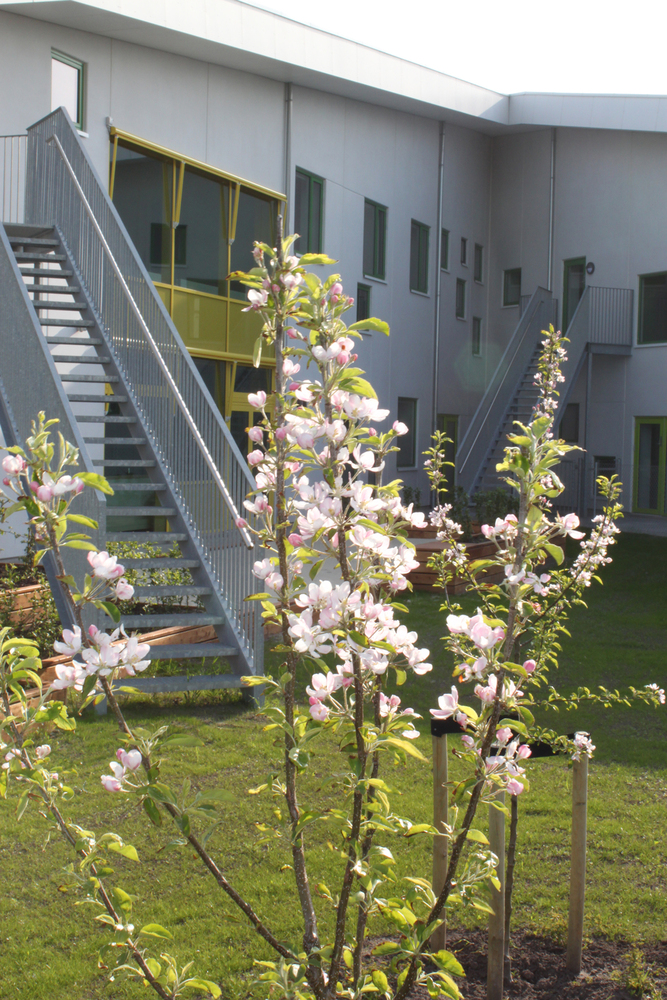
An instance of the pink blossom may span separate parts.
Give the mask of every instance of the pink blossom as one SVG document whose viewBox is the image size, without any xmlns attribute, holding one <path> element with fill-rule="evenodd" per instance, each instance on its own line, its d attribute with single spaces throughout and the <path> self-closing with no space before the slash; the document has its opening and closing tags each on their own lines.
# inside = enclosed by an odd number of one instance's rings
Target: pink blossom
<svg viewBox="0 0 667 1000">
<path fill-rule="evenodd" d="M 524 785 L 520 782 L 513 778 L 511 778 L 508 782 L 506 787 L 508 792 L 512 795 L 517 796 L 521 794 L 524 790 Z"/>
<path fill-rule="evenodd" d="M 135 771 L 142 765 L 142 755 L 138 749 L 134 749 L 129 751 L 120 748 L 115 752 L 118 760 L 124 769 L 131 771 Z"/>
<path fill-rule="evenodd" d="M 573 538 L 579 540 L 585 538 L 585 533 L 580 531 L 576 530 L 579 526 L 580 522 L 579 517 L 573 512 L 562 517 L 558 515 L 556 519 L 563 533 Z"/>
<path fill-rule="evenodd" d="M 41 760 L 46 758 L 51 753 L 51 749 L 50 745 L 47 744 L 39 746 L 35 749 L 35 755 L 37 759 Z"/>
<path fill-rule="evenodd" d="M 461 740 L 464 745 L 467 749 L 473 749 L 475 745 L 475 741 L 474 738 L 466 734 L 461 736 Z"/>
<path fill-rule="evenodd" d="M 99 552 L 89 552 L 87 559 L 93 571 L 94 576 L 102 579 L 111 580 L 117 579 L 123 575 L 125 571 L 123 566 L 117 563 L 117 557 L 111 556 L 105 551 Z"/>
<path fill-rule="evenodd" d="M 393 423 L 393 429 L 397 435 L 401 436 L 407 434 L 409 430 L 408 426 L 404 423 L 397 420 Z"/>
<path fill-rule="evenodd" d="M 267 399 L 267 393 L 263 390 L 261 390 L 256 393 L 252 393 L 248 394 L 248 403 L 254 408 L 263 408 Z"/>
<path fill-rule="evenodd" d="M 123 579 L 119 579 L 116 584 L 115 591 L 116 597 L 120 600 L 130 600 L 134 594 L 134 587 L 125 580 Z"/>
<path fill-rule="evenodd" d="M 248 289 L 247 296 L 250 304 L 241 311 L 247 311 L 258 310 L 267 304 L 268 296 L 268 291 L 265 289 L 260 290 L 252 289 Z"/>
<path fill-rule="evenodd" d="M 82 645 L 81 630 L 79 626 L 73 626 L 72 630 L 65 629 L 62 634 L 63 642 L 58 641 L 54 642 L 54 650 L 63 655 L 76 656 L 80 650 Z"/>
<path fill-rule="evenodd" d="M 310 706 L 309 710 L 312 718 L 316 721 L 325 722 L 329 715 L 329 708 L 322 702 L 316 698 L 310 698 Z"/>
<path fill-rule="evenodd" d="M 256 449 L 248 454 L 247 459 L 249 465 L 253 467 L 259 464 L 263 461 L 265 457 L 263 451 Z"/>
<path fill-rule="evenodd" d="M 39 486 L 35 492 L 38 499 L 42 502 L 47 503 L 54 497 L 54 489 L 52 484 L 45 483 L 45 484 Z"/>
<path fill-rule="evenodd" d="M 512 730 L 508 727 L 504 727 L 497 730 L 496 737 L 501 746 L 505 744 L 512 738 Z"/>
<path fill-rule="evenodd" d="M 447 616 L 446 623 L 449 630 L 452 634 L 468 633 L 467 632 L 470 622 L 470 618 L 465 615 L 458 616 L 451 614 Z"/>
<path fill-rule="evenodd" d="M 314 699 L 322 701 L 327 698 L 342 685 L 343 681 L 342 675 L 331 673 L 326 674 L 318 673 L 312 675 L 311 680 L 311 686 L 305 688 L 310 697 L 311 705 Z"/>
<path fill-rule="evenodd" d="M 21 456 L 9 454 L 2 459 L 2 467 L 4 471 L 11 475 L 19 475 L 26 467 L 26 462 Z"/>
<path fill-rule="evenodd" d="M 112 775 L 101 775 L 101 782 L 105 790 L 112 792 L 118 792 L 122 790 L 122 786 L 120 781 Z"/>
<path fill-rule="evenodd" d="M 474 690 L 475 695 L 485 704 L 490 704 L 495 700 L 497 688 L 497 676 L 493 674 L 489 677 L 487 686 L 477 685 Z"/>
<path fill-rule="evenodd" d="M 279 440 L 283 441 L 286 437 L 288 432 L 286 427 L 283 426 L 276 429 L 275 433 L 275 437 Z"/>
<path fill-rule="evenodd" d="M 517 759 L 527 759 L 532 755 L 532 751 L 530 747 L 526 744 L 521 744 L 518 748 L 515 755 Z"/>
<path fill-rule="evenodd" d="M 248 526 L 248 524 L 247 520 L 241 517 L 238 517 L 235 522 L 237 527 L 240 528 L 244 528 Z"/>
<path fill-rule="evenodd" d="M 293 376 L 299 372 L 301 367 L 300 364 L 293 361 L 289 358 L 286 358 L 283 362 L 283 373 L 288 377 Z"/>
<path fill-rule="evenodd" d="M 263 430 L 261 426 L 257 425 L 247 428 L 247 433 L 249 438 L 254 442 L 258 443 L 263 440 Z"/>
<path fill-rule="evenodd" d="M 443 719 L 449 718 L 457 712 L 459 699 L 457 687 L 452 686 L 450 694 L 445 693 L 438 698 L 439 709 L 431 709 L 430 712 L 434 718 Z"/>
<path fill-rule="evenodd" d="M 536 669 L 536 663 L 533 659 L 529 659 L 523 662 L 523 667 L 526 672 L 530 674 Z"/>
</svg>

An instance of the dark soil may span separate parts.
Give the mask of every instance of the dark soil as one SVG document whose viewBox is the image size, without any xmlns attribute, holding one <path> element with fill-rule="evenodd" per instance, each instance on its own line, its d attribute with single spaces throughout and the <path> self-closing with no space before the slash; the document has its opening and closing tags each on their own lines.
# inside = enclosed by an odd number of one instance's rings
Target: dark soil
<svg viewBox="0 0 667 1000">
<path fill-rule="evenodd" d="M 652 995 L 648 984 L 644 986 L 644 992 L 633 991 L 628 980 L 628 971 L 631 961 L 631 946 L 626 942 L 595 938 L 588 940 L 584 949 L 581 974 L 575 977 L 565 969 L 565 946 L 551 939 L 530 933 L 515 932 L 512 937 L 512 985 L 505 988 L 505 997 L 527 1000 L 636 1000 L 643 995 L 646 1000 Z M 458 982 L 465 1000 L 486 1000 L 486 934 L 483 930 L 463 931 L 452 930 L 448 933 L 447 950 L 454 953 L 465 969 L 466 977 Z M 667 996 L 667 941 L 640 948 L 655 996 Z M 429 1000 L 425 989 L 422 998 Z"/>
<path fill-rule="evenodd" d="M 0 562 L 0 590 L 13 589 L 46 583 L 46 577 L 42 567 L 33 568 L 23 563 Z"/>
</svg>

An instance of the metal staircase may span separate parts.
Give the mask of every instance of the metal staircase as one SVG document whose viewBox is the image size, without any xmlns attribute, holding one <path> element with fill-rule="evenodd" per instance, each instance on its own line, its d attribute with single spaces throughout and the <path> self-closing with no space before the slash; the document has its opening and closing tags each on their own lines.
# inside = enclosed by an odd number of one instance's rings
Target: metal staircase
<svg viewBox="0 0 667 1000">
<path fill-rule="evenodd" d="M 100 549 L 112 542 L 136 542 L 156 547 L 157 556 L 120 558 L 127 569 L 188 571 L 189 582 L 139 586 L 134 597 L 143 604 L 166 598 L 179 603 L 167 613 L 130 615 L 121 619 L 127 630 L 181 626 L 212 626 L 215 642 L 153 646 L 151 657 L 165 659 L 219 658 L 231 664 L 231 673 L 180 677 L 127 678 L 126 684 L 148 691 L 240 687 L 240 675 L 262 672 L 263 639 L 260 616 L 243 599 L 257 589 L 251 570 L 257 555 L 251 533 L 236 524 L 245 494 L 255 486 L 247 466 L 178 335 L 66 115 L 60 109 L 29 130 L 26 224 L 0 226 L 0 287 L 6 307 L 0 319 L 0 360 L 4 374 L 0 387 L 4 412 L 3 426 L 13 439 L 22 440 L 39 407 L 60 419 L 62 433 L 80 448 L 83 467 L 109 476 L 115 493 L 111 499 L 87 490 L 80 498 L 101 526 L 94 540 Z M 83 571 L 82 553 L 65 551 L 76 577 Z M 12 355 L 21 370 L 17 378 L 6 377 Z M 169 554 L 176 543 L 181 557 Z"/>
</svg>

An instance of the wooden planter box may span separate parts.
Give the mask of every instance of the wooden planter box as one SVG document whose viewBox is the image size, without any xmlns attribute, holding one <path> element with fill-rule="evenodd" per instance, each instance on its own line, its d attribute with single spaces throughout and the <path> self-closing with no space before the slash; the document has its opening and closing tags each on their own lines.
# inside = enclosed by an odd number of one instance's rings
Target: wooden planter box
<svg viewBox="0 0 667 1000">
<path fill-rule="evenodd" d="M 10 618 L 13 623 L 19 623 L 22 621 L 26 624 L 32 621 L 32 611 L 34 599 L 48 591 L 48 585 L 42 584 L 36 584 L 19 588 L 12 590 L 4 591 L 4 595 L 13 595 L 13 609 L 10 613 Z"/>
<path fill-rule="evenodd" d="M 435 553 L 443 551 L 445 543 L 437 540 L 424 539 L 421 543 L 417 542 L 415 549 L 415 557 L 420 564 L 418 568 L 413 570 L 407 575 L 407 579 L 412 585 L 414 590 L 427 591 L 436 590 L 443 593 L 442 589 L 436 585 L 437 573 L 427 565 L 429 559 Z M 493 541 L 481 540 L 466 543 L 466 550 L 470 561 L 493 557 L 497 550 Z M 501 581 L 504 575 L 501 568 L 492 567 L 479 577 L 484 583 L 497 583 Z M 467 581 L 456 577 L 447 587 L 447 592 L 454 595 L 463 593 L 468 586 Z"/>
</svg>

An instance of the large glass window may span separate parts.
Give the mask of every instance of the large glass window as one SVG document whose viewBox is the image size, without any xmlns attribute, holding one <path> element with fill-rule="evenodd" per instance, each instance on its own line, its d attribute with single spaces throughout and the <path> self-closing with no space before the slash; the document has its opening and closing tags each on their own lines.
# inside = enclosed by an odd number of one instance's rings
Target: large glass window
<svg viewBox="0 0 667 1000">
<path fill-rule="evenodd" d="M 665 502 L 666 494 L 666 487 L 667 417 L 641 418 L 636 419 L 635 456 L 634 509 L 641 512 L 660 514 L 667 513 Z"/>
<path fill-rule="evenodd" d="M 172 163 L 148 151 L 143 151 L 119 145 L 116 155 L 113 197 L 114 203 L 143 262 L 152 280 L 171 284 L 171 265 L 173 170 Z"/>
<path fill-rule="evenodd" d="M 638 339 L 638 344 L 647 344 L 667 342 L 667 272 L 640 276 Z"/>
<path fill-rule="evenodd" d="M 503 306 L 516 306 L 520 304 L 521 296 L 521 268 L 504 270 L 503 289 Z"/>
<path fill-rule="evenodd" d="M 417 398 L 398 397 L 397 418 L 408 427 L 408 433 L 399 437 L 397 442 L 399 447 L 397 458 L 397 468 L 412 468 L 416 466 L 417 414 Z"/>
<path fill-rule="evenodd" d="M 294 247 L 297 253 L 322 253 L 323 203 L 324 179 L 297 167 L 295 183 L 295 205 L 294 218 L 295 230 L 299 235 L 299 239 L 295 242 Z"/>
<path fill-rule="evenodd" d="M 220 178 L 202 173 L 186 165 L 184 174 L 178 227 L 175 231 L 174 258 L 174 285 L 218 295 L 226 295 L 225 280 L 228 271 L 228 240 L 230 185 Z"/>
<path fill-rule="evenodd" d="M 384 280 L 386 275 L 385 260 L 386 234 L 386 222 L 387 208 L 367 199 L 366 198 L 364 208 L 363 271 L 365 275 Z"/>
<path fill-rule="evenodd" d="M 422 223 L 412 220 L 411 225 L 410 266 L 410 290 L 419 292 L 428 293 L 428 265 L 429 243 L 429 227 Z"/>
<path fill-rule="evenodd" d="M 84 126 L 84 64 L 80 61 L 58 52 L 52 50 L 51 71 L 51 109 L 55 110 L 62 106 L 66 109 L 72 121 L 78 129 L 83 130 Z"/>
<path fill-rule="evenodd" d="M 254 241 L 264 242 L 271 246 L 275 246 L 276 238 L 277 205 L 275 201 L 251 190 L 241 188 L 234 242 L 231 246 L 230 261 L 230 271 L 241 270 L 249 271 L 255 264 L 252 251 Z M 247 296 L 247 288 L 237 282 L 231 282 L 231 295 L 245 300 Z"/>
</svg>

